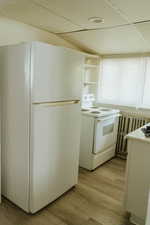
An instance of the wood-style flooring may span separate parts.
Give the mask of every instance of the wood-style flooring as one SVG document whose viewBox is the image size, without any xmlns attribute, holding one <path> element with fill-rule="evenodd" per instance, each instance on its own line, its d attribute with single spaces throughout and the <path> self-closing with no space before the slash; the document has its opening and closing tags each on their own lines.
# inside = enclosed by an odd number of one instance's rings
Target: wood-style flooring
<svg viewBox="0 0 150 225">
<path fill-rule="evenodd" d="M 124 182 L 125 172 L 125 161 L 117 158 L 106 163 L 102 166 L 97 169 L 93 172 L 89 172 L 83 169 L 80 169 L 79 180 L 79 184 L 74 188 L 65 194 L 60 198 L 41 211 L 34 215 L 29 215 L 25 213 L 21 210 L 5 199 L 0 207 L 0 225 L 124 225 L 128 224 L 128 216 L 125 212 L 123 208 L 124 187 L 125 181 Z"/>
</svg>

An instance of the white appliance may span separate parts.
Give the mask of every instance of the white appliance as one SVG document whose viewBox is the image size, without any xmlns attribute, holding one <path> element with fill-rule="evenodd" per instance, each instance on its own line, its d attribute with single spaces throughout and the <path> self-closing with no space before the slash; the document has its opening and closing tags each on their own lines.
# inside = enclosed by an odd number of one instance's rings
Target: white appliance
<svg viewBox="0 0 150 225">
<path fill-rule="evenodd" d="M 80 99 L 82 76 L 82 64 L 84 64 L 84 55 L 71 49 L 49 45 L 44 43 L 37 42 L 33 42 L 0 48 L 0 58 L 2 106 L 2 194 L 21 208 L 27 212 L 34 213 L 53 201 L 77 183 L 80 140 Z"/>
<path fill-rule="evenodd" d="M 81 133 L 80 154 L 80 166 L 89 170 L 93 170 L 100 165 L 110 159 L 115 155 L 115 148 L 117 136 L 118 124 L 119 110 L 115 110 L 104 108 L 100 108 L 94 107 L 92 108 L 87 108 L 82 109 L 82 126 Z"/>
</svg>

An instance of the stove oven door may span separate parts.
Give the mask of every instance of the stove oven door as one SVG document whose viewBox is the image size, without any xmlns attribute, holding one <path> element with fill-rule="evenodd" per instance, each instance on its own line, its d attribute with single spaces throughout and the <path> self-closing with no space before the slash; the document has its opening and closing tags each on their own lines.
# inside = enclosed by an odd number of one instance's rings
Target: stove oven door
<svg viewBox="0 0 150 225">
<path fill-rule="evenodd" d="M 111 116 L 107 116 L 103 118 L 97 118 L 95 121 L 95 129 L 94 140 L 93 153 L 96 154 L 103 151 L 109 147 L 115 144 L 116 142 L 117 137 L 118 123 L 118 115 L 115 115 Z"/>
</svg>

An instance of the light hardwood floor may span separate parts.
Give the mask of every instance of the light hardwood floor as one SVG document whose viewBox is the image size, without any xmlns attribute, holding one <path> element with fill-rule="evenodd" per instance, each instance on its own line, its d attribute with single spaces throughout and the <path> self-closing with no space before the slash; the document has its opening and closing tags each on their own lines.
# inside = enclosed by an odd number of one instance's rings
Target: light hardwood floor
<svg viewBox="0 0 150 225">
<path fill-rule="evenodd" d="M 34 215 L 28 215 L 5 199 L 0 207 L 0 225 L 123 225 L 128 224 L 127 217 L 128 217 L 123 208 L 124 185 L 125 165 L 125 161 L 118 159 L 113 159 L 97 169 L 93 172 L 89 172 L 83 169 L 80 169 L 79 184 L 74 188 L 57 200 L 41 211 Z"/>
</svg>

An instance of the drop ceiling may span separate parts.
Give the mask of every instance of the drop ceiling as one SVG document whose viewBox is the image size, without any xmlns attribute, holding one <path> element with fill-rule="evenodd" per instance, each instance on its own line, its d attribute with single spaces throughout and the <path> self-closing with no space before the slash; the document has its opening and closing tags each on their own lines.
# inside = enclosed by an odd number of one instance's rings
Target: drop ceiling
<svg viewBox="0 0 150 225">
<path fill-rule="evenodd" d="M 0 14 L 5 16 L 40 28 L 47 31 L 55 33 L 86 51 L 103 55 L 106 54 L 136 53 L 150 52 L 150 0 L 76 0 L 0 0 Z M 95 16 L 103 18 L 104 22 L 99 24 L 89 22 L 88 18 Z"/>
<path fill-rule="evenodd" d="M 142 52 L 146 52 L 147 50 L 147 44 L 143 41 L 141 37 L 134 27 L 131 25 L 127 26 L 114 28 L 103 30 L 98 30 L 82 32 L 74 33 L 63 35 L 61 35 L 65 37 L 81 47 L 85 49 L 88 47 L 90 51 L 94 53 L 109 54 L 114 54 L 112 53 L 118 54 L 125 53 Z"/>
</svg>

